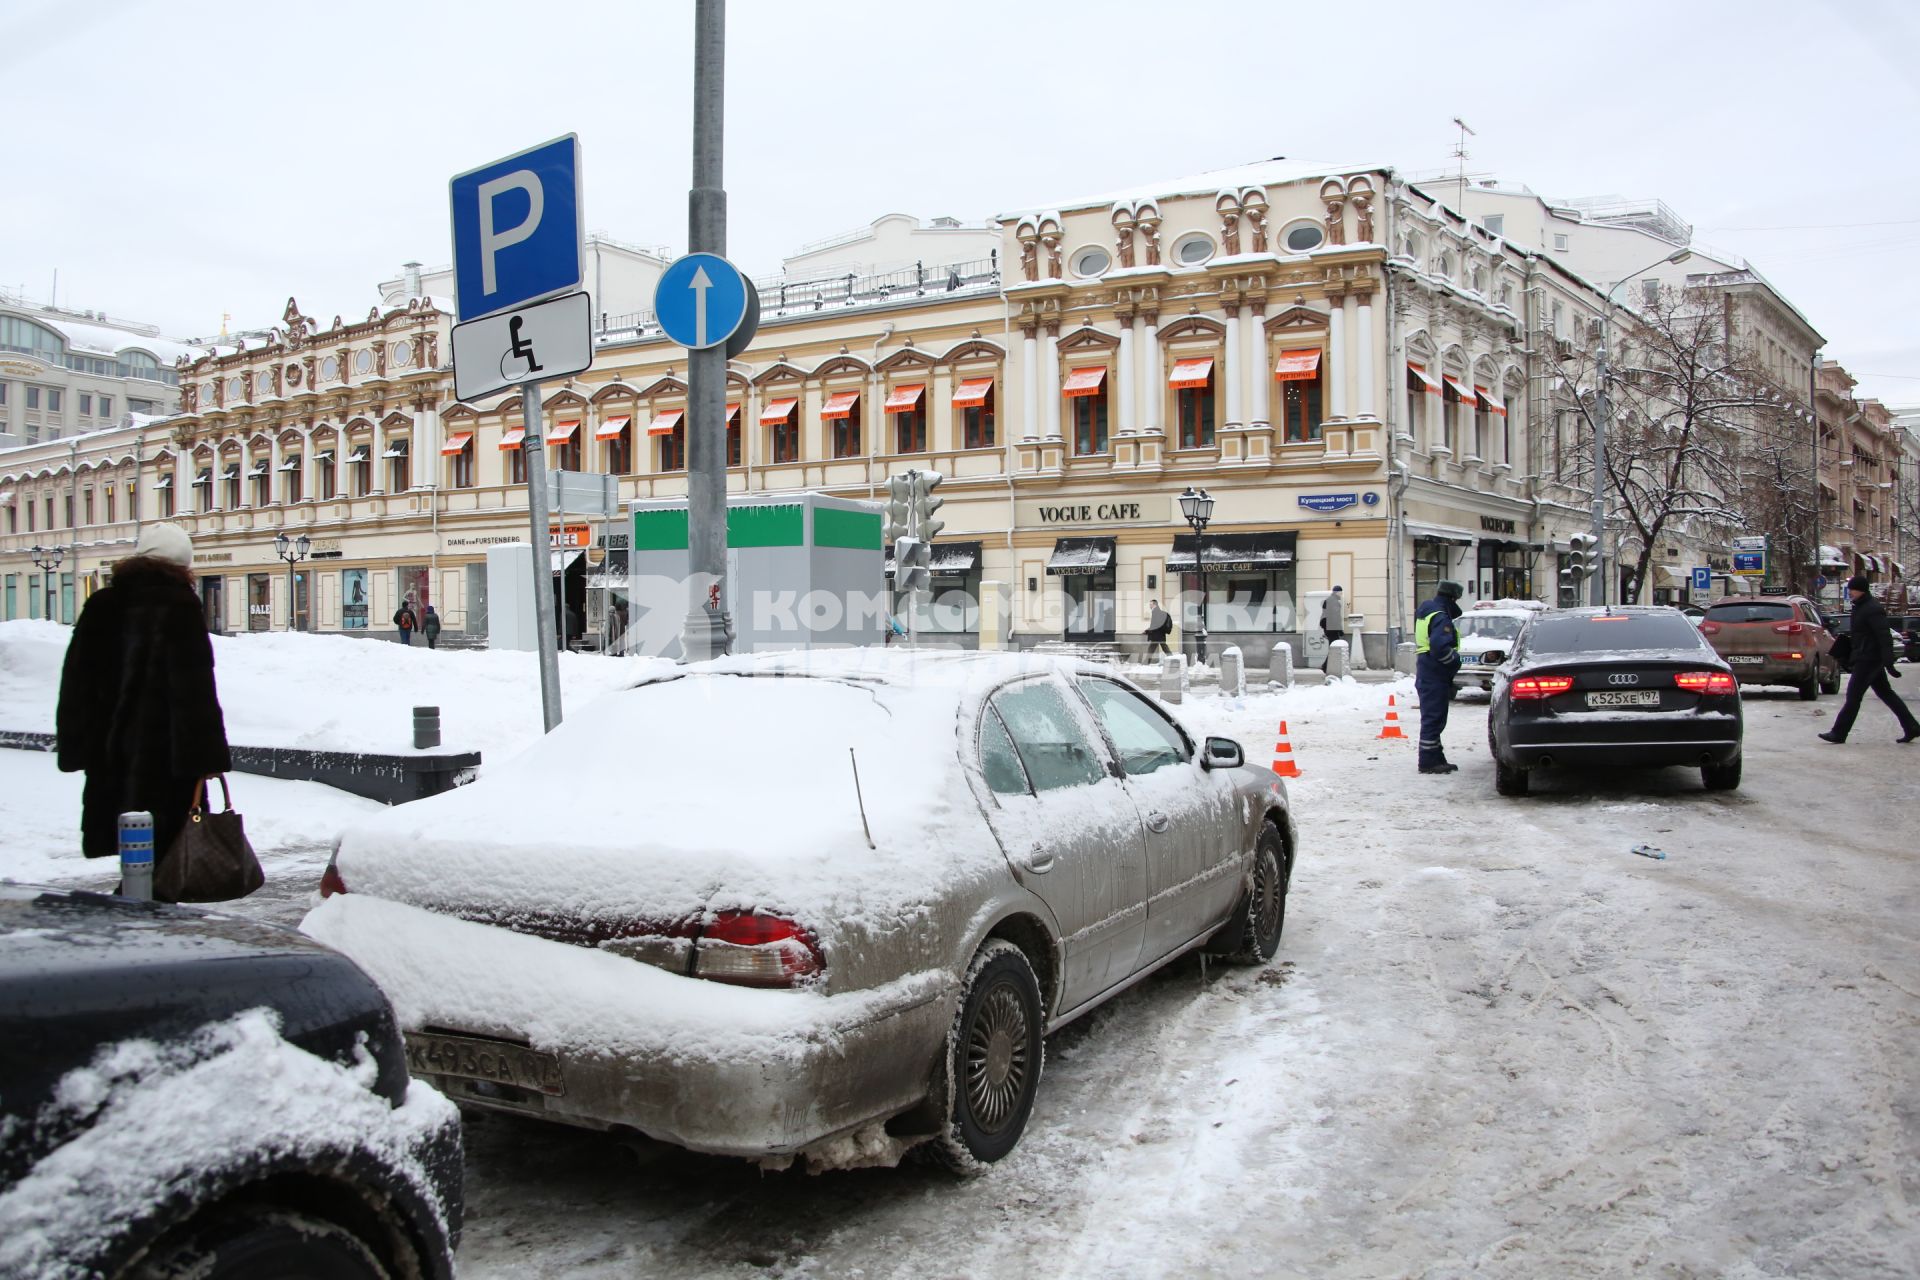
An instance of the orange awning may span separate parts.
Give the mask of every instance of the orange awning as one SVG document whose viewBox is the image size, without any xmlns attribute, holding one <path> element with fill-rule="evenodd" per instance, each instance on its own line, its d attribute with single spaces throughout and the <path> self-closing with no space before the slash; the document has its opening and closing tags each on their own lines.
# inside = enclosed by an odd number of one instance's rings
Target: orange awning
<svg viewBox="0 0 1920 1280">
<path fill-rule="evenodd" d="M 1322 353 L 1319 348 L 1286 350 L 1281 353 L 1275 371 L 1275 378 L 1283 381 L 1298 380 L 1312 380 L 1318 376 Z"/>
<path fill-rule="evenodd" d="M 684 414 L 682 409 L 665 410 L 654 417 L 647 428 L 647 435 L 652 436 L 662 436 L 671 434 L 682 422 Z"/>
<path fill-rule="evenodd" d="M 464 451 L 473 438 L 474 432 L 463 432 L 449 435 L 444 442 L 442 452 L 443 456 L 451 456 L 456 455 Z"/>
<path fill-rule="evenodd" d="M 994 386 L 994 378 L 965 379 L 956 389 L 952 398 L 953 408 L 974 408 L 983 407 Z"/>
<path fill-rule="evenodd" d="M 1427 392 L 1437 395 L 1441 393 L 1441 388 L 1439 383 L 1427 373 L 1423 365 L 1409 361 L 1407 366 L 1409 371 L 1419 382 L 1423 384 Z"/>
<path fill-rule="evenodd" d="M 596 430 L 596 439 L 604 440 L 617 438 L 626 432 L 631 422 L 631 415 L 622 415 L 607 417 Z"/>
<path fill-rule="evenodd" d="M 861 393 L 857 391 L 834 393 L 826 403 L 821 413 L 822 419 L 838 419 L 851 417 Z"/>
<path fill-rule="evenodd" d="M 760 419 L 762 425 L 777 425 L 785 422 L 794 412 L 798 404 L 798 398 L 788 397 L 773 400 L 764 407 Z"/>
<path fill-rule="evenodd" d="M 1177 359 L 1170 374 L 1169 385 L 1175 389 L 1204 388 L 1209 383 L 1214 362 L 1212 357 Z"/>
<path fill-rule="evenodd" d="M 1070 397 L 1088 396 L 1099 394 L 1102 390 L 1107 371 L 1104 366 L 1073 368 L 1063 386 L 1063 395 Z"/>
<path fill-rule="evenodd" d="M 1475 396 L 1471 388 L 1457 379 L 1449 375 L 1443 375 L 1444 382 L 1455 394 L 1461 401 L 1471 404 L 1475 401 Z"/>
<path fill-rule="evenodd" d="M 571 440 L 580 426 L 580 420 L 567 420 L 558 422 L 550 429 L 546 437 L 546 443 L 551 444 L 562 444 Z"/>
<path fill-rule="evenodd" d="M 525 435 L 525 429 L 516 427 L 508 430 L 503 434 L 500 443 L 500 449 L 519 449 Z"/>
<path fill-rule="evenodd" d="M 924 391 L 924 384 L 909 384 L 895 387 L 890 393 L 884 405 L 884 411 L 889 414 L 915 410 L 919 407 Z"/>
<path fill-rule="evenodd" d="M 1475 390 L 1476 395 L 1482 404 L 1493 414 L 1506 417 L 1506 411 L 1504 405 L 1493 397 L 1485 387 L 1476 385 Z"/>
<path fill-rule="evenodd" d="M 730 428 L 738 426 L 742 407 L 738 402 L 726 405 L 726 425 Z"/>
</svg>

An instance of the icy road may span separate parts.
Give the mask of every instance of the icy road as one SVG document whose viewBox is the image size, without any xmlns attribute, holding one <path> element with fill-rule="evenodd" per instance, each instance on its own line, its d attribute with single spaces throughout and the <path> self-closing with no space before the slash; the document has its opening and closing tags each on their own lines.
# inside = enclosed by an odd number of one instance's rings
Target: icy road
<svg viewBox="0 0 1920 1280">
<path fill-rule="evenodd" d="M 464 1276 L 1410 1276 L 1904 1276 L 1920 1274 L 1920 749 L 1893 745 L 1891 722 L 1874 706 L 1845 748 L 1816 741 L 1835 704 L 1749 693 L 1746 783 L 1739 793 L 1709 796 L 1681 769 L 1546 788 L 1520 802 L 1497 799 L 1484 743 L 1484 703 L 1457 703 L 1447 741 L 1459 775 L 1419 778 L 1408 743 L 1374 741 L 1386 689 L 1373 685 L 1187 704 L 1191 721 L 1241 738 L 1251 758 L 1267 760 L 1283 713 L 1305 776 L 1292 787 L 1302 839 L 1280 959 L 1264 972 L 1182 962 L 1051 1041 L 1039 1102 L 1021 1148 L 986 1177 L 963 1183 L 928 1168 L 766 1176 L 744 1165 L 496 1116 L 470 1123 Z M 48 758 L 2 751 L 1 819 L 61 793 Z M 281 892 L 247 908 L 292 921 L 305 905 L 287 877 L 317 874 L 330 833 L 271 859 Z M 284 798 L 320 820 L 351 817 L 328 804 L 247 784 L 256 806 Z M 30 863 L 41 878 L 58 869 L 44 849 Z M 1665 862 L 1631 854 L 1643 842 L 1667 851 Z M 71 864 L 67 879 L 99 881 L 101 872 Z"/>
</svg>

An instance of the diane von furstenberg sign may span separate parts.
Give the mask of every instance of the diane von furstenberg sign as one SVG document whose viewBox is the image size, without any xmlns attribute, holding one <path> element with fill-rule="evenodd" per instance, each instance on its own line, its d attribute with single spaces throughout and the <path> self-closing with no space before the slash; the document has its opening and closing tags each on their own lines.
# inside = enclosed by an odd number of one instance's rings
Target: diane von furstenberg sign
<svg viewBox="0 0 1920 1280">
<path fill-rule="evenodd" d="M 1138 524 L 1166 524 L 1173 520 L 1172 497 L 1165 495 L 1069 498 L 1017 501 L 1016 516 L 1019 527 L 1075 529 Z"/>
</svg>

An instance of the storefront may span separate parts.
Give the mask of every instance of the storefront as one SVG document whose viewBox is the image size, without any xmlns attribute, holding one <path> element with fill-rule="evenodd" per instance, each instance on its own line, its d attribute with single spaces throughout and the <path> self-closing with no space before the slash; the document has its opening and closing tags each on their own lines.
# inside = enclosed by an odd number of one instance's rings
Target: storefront
<svg viewBox="0 0 1920 1280">
<path fill-rule="evenodd" d="M 1470 532 L 1408 521 L 1405 527 L 1410 542 L 1413 587 L 1412 600 L 1414 607 L 1434 597 L 1441 581 L 1451 579 L 1470 586 L 1475 575 L 1467 571 L 1468 555 L 1478 539 Z"/>
<path fill-rule="evenodd" d="M 1197 630 L 1203 594 L 1206 601 L 1206 628 L 1210 635 L 1250 634 L 1270 636 L 1299 630 L 1295 555 L 1298 534 L 1291 532 L 1206 535 L 1197 564 L 1194 535 L 1177 535 L 1165 566 L 1169 576 L 1178 575 L 1182 584 L 1181 617 L 1183 631 Z"/>
<path fill-rule="evenodd" d="M 930 549 L 928 602 L 915 618 L 915 632 L 923 637 L 945 637 L 969 648 L 977 646 L 982 575 L 982 543 L 978 541 L 935 543 Z M 896 585 L 891 592 L 891 606 L 894 617 L 904 620 L 908 603 Z M 893 548 L 888 546 L 885 553 L 885 573 L 890 583 L 897 583 Z"/>
<path fill-rule="evenodd" d="M 1478 545 L 1477 558 L 1477 578 L 1479 598 L 1492 600 L 1513 599 L 1532 599 L 1533 561 L 1536 550 L 1527 544 L 1509 540 L 1482 539 Z"/>
<path fill-rule="evenodd" d="M 1046 569 L 1047 575 L 1060 578 L 1065 597 L 1064 637 L 1071 641 L 1098 643 L 1115 639 L 1117 586 L 1115 564 L 1116 539 L 1112 537 L 1069 537 L 1057 539 Z"/>
<path fill-rule="evenodd" d="M 369 591 L 367 570 L 363 568 L 350 568 L 341 570 L 341 630 L 366 630 L 369 626 Z"/>
</svg>

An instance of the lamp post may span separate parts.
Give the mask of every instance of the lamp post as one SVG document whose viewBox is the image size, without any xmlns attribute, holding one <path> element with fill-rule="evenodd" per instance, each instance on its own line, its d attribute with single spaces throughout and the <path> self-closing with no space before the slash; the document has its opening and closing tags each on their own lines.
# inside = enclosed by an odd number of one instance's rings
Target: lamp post
<svg viewBox="0 0 1920 1280">
<path fill-rule="evenodd" d="M 46 585 L 46 618 L 51 621 L 55 620 L 55 601 L 58 584 L 57 572 L 65 556 L 65 547 L 44 547 L 36 543 L 31 549 L 32 563 L 43 571 Z"/>
<path fill-rule="evenodd" d="M 288 564 L 289 607 L 287 631 L 292 632 L 295 628 L 296 612 L 295 565 L 309 556 L 312 541 L 308 535 L 304 534 L 293 540 L 283 531 L 277 535 L 274 541 L 275 554 Z"/>
<path fill-rule="evenodd" d="M 1207 613 L 1209 600 L 1204 558 L 1204 535 L 1206 527 L 1210 522 L 1215 500 L 1205 490 L 1188 487 L 1180 497 L 1179 502 L 1183 515 L 1195 531 L 1195 563 L 1201 585 L 1199 624 L 1196 633 L 1197 662 L 1200 666 L 1207 663 Z"/>
<path fill-rule="evenodd" d="M 1596 361 L 1597 385 L 1596 393 L 1597 415 L 1594 423 L 1594 466 L 1592 504 L 1592 531 L 1596 538 L 1595 550 L 1597 567 L 1590 593 L 1590 604 L 1604 607 L 1610 594 L 1608 587 L 1609 559 L 1605 533 L 1606 511 L 1605 475 L 1606 459 L 1606 435 L 1611 416 L 1611 405 L 1608 390 L 1608 358 L 1610 343 L 1610 324 L 1614 293 L 1623 285 L 1648 271 L 1665 264 L 1678 264 L 1691 257 L 1691 249 L 1682 248 L 1643 266 L 1614 283 L 1607 291 L 1602 311 L 1600 343 Z"/>
</svg>

